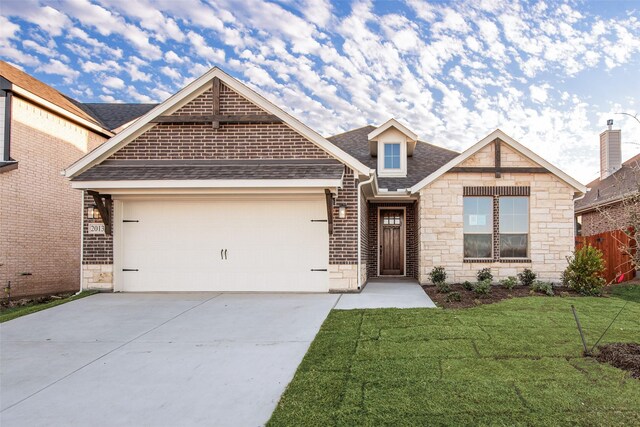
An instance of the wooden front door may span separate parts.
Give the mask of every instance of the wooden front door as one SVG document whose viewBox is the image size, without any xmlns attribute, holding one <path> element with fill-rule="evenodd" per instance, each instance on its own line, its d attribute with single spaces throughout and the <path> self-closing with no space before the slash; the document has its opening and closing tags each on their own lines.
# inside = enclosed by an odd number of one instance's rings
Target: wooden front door
<svg viewBox="0 0 640 427">
<path fill-rule="evenodd" d="M 404 212 L 401 210 L 381 210 L 380 215 L 380 275 L 404 275 Z"/>
</svg>

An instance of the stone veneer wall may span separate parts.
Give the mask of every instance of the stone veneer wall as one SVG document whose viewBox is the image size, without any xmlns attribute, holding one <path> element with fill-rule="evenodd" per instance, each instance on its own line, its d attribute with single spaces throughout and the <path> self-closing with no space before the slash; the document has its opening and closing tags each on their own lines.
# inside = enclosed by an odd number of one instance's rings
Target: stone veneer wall
<svg viewBox="0 0 640 427">
<path fill-rule="evenodd" d="M 573 201 L 574 189 L 551 174 L 515 174 L 503 173 L 501 179 L 490 173 L 447 173 L 420 191 L 420 262 L 419 281 L 427 284 L 429 271 L 435 266 L 444 266 L 451 282 L 474 280 L 478 269 L 490 267 L 495 280 L 514 275 L 526 268 L 531 268 L 543 280 L 558 281 L 566 265 L 566 257 L 574 249 L 574 218 Z M 530 210 L 529 255 L 530 262 L 464 262 L 463 253 L 463 190 L 464 186 L 530 186 L 531 194 L 529 202 Z M 502 144 L 503 166 L 531 166 L 531 161 Z M 493 145 L 489 145 L 467 161 L 465 166 L 493 166 Z"/>
<path fill-rule="evenodd" d="M 18 161 L 18 168 L 0 173 L 0 283 L 3 290 L 11 281 L 11 297 L 47 295 L 63 292 L 76 291 L 80 288 L 81 224 L 81 193 L 71 188 L 68 180 L 59 173 L 81 157 L 104 142 L 104 137 L 17 96 L 13 96 L 10 145 L 11 157 Z"/>
</svg>

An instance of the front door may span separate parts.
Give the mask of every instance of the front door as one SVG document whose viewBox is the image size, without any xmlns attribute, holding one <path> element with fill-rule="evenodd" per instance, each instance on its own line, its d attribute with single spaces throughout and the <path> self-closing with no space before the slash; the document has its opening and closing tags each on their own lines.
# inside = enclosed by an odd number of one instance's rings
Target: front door
<svg viewBox="0 0 640 427">
<path fill-rule="evenodd" d="M 400 210 L 382 210 L 380 213 L 380 275 L 404 275 L 404 211 Z"/>
</svg>

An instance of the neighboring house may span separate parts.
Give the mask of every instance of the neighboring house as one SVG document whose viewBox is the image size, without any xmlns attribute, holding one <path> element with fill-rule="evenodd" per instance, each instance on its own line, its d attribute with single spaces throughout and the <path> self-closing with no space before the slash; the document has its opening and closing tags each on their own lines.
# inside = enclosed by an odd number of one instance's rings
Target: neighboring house
<svg viewBox="0 0 640 427">
<path fill-rule="evenodd" d="M 114 135 L 110 127 L 105 126 L 81 104 L 5 62 L 0 61 L 0 198 L 0 289 L 10 288 L 11 297 L 49 294 L 80 289 L 81 234 L 78 230 L 81 220 L 81 198 L 61 173 L 66 167 Z M 0 297 L 7 297 L 6 292 L 0 292 Z"/>
<path fill-rule="evenodd" d="M 355 291 L 374 276 L 411 277 L 427 283 L 430 269 L 442 264 L 453 281 L 472 280 L 479 268 L 490 267 L 497 279 L 531 267 L 542 279 L 558 280 L 574 245 L 573 198 L 587 190 L 584 186 L 497 129 L 461 154 L 419 141 L 417 135 L 394 119 L 378 127 L 366 127 L 326 139 L 218 68 L 214 68 L 65 170 L 74 188 L 85 191 L 85 208 L 95 204 L 100 211 L 102 220 L 84 216 L 83 286 L 118 291 Z M 103 222 L 105 234 L 95 234 Z"/>
<path fill-rule="evenodd" d="M 584 243 L 591 244 L 602 250 L 608 265 L 606 274 L 607 280 L 615 280 L 621 273 L 625 273 L 625 280 L 633 278 L 634 274 L 630 259 L 620 251 L 620 246 L 628 244 L 628 240 L 622 231 L 630 222 L 630 215 L 640 215 L 640 206 L 628 200 L 630 196 L 637 195 L 640 191 L 640 153 L 634 156 L 623 163 L 621 152 L 621 130 L 612 129 L 612 120 L 609 128 L 600 134 L 600 177 L 596 179 L 587 185 L 588 191 L 583 198 L 577 199 L 575 203 L 576 227 L 576 234 L 582 239 L 577 242 L 579 246 Z"/>
</svg>

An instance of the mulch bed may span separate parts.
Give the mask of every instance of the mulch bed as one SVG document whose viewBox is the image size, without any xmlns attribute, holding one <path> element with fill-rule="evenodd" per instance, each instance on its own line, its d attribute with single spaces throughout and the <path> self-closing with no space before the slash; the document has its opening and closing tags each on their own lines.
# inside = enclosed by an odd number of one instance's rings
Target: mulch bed
<svg viewBox="0 0 640 427">
<path fill-rule="evenodd" d="M 631 372 L 631 377 L 640 379 L 640 344 L 634 343 L 614 343 L 605 345 L 599 346 L 598 345 L 599 353 L 596 358 L 599 362 L 608 363 L 615 367 Z"/>
<path fill-rule="evenodd" d="M 74 294 L 73 292 L 67 292 L 58 294 L 45 296 L 35 297 L 31 297 L 8 300 L 4 299 L 0 302 L 0 310 L 17 307 L 21 307 L 29 305 L 44 304 L 56 300 L 67 298 Z"/>
<path fill-rule="evenodd" d="M 436 287 L 432 285 L 423 285 L 422 287 L 427 294 L 439 307 L 448 308 L 466 308 L 473 307 L 484 304 L 491 304 L 502 300 L 519 297 L 524 297 L 532 295 L 529 288 L 524 286 L 517 286 L 510 290 L 500 286 L 496 285 L 491 288 L 491 292 L 487 295 L 478 295 L 473 291 L 466 290 L 459 284 L 452 284 L 450 287 L 452 292 L 456 292 L 460 294 L 460 301 L 455 301 L 451 299 L 447 293 L 439 293 Z M 577 292 L 565 287 L 554 287 L 555 296 L 580 296 Z M 533 295 L 546 296 L 544 293 L 536 293 Z"/>
</svg>

